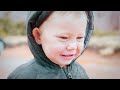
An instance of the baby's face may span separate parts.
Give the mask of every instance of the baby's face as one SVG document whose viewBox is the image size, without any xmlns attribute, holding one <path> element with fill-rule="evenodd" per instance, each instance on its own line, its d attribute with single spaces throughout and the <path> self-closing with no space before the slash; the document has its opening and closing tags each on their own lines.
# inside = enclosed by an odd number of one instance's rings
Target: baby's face
<svg viewBox="0 0 120 90">
<path fill-rule="evenodd" d="M 43 50 L 48 58 L 53 62 L 57 64 L 62 67 L 67 65 L 71 63 L 73 59 L 74 59 L 80 55 L 84 47 L 84 39 L 86 27 L 87 22 L 85 20 L 81 20 L 76 23 L 75 22 L 75 21 L 64 18 L 62 18 L 57 21 L 53 21 L 49 22 L 49 24 L 45 26 L 43 31 L 42 28 L 43 30 L 42 26 L 40 29 L 41 31 L 41 35 L 40 37 L 41 43 Z"/>
</svg>

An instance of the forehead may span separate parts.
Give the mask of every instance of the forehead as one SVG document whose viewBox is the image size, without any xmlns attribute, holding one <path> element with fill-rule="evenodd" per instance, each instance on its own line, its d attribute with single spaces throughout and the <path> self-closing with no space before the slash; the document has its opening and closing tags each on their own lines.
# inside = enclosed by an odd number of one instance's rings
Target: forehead
<svg viewBox="0 0 120 90">
<path fill-rule="evenodd" d="M 71 22 L 66 22 L 68 23 L 64 22 L 60 22 L 58 23 L 52 23 L 48 25 L 48 26 L 44 28 L 43 32 L 45 32 L 44 35 L 46 33 L 48 36 L 50 34 L 51 35 L 53 34 L 58 35 L 56 34 L 60 35 L 58 34 L 63 35 L 84 35 L 85 33 L 86 28 L 84 25 L 84 27 L 78 24 L 74 24 Z"/>
<path fill-rule="evenodd" d="M 81 26 L 77 24 L 74 24 L 70 22 L 67 23 L 63 22 L 63 23 L 51 25 L 51 30 L 49 31 L 52 31 L 63 34 L 70 34 L 68 35 L 72 34 L 70 35 L 75 34 L 80 34 L 84 32 L 85 31 L 85 27 L 81 27 L 83 26 L 79 27 Z"/>
<path fill-rule="evenodd" d="M 85 30 L 87 22 L 86 16 L 84 14 L 80 16 L 82 17 L 77 17 L 80 15 L 76 16 L 72 15 L 67 13 L 63 15 L 61 15 L 61 14 L 57 12 L 58 13 L 52 13 L 52 15 L 50 15 L 46 21 L 42 24 L 41 28 L 44 29 L 48 29 L 52 28 L 54 30 L 58 30 L 58 28 L 61 32 L 62 30 L 65 31 L 63 30 L 67 31 L 68 29 L 69 32 L 75 30 L 73 31 L 78 31 L 79 29 L 79 31 L 83 30 L 81 31 Z"/>
<path fill-rule="evenodd" d="M 58 22 L 62 20 L 72 21 L 73 22 L 78 22 L 76 23 L 83 21 L 87 21 L 87 17 L 84 11 L 54 11 L 49 17 L 47 21 L 51 21 Z"/>
</svg>

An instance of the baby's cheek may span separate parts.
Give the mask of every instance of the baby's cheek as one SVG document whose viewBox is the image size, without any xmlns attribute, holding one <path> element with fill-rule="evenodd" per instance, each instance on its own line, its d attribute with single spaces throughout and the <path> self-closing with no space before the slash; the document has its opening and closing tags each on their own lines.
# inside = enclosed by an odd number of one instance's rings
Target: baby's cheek
<svg viewBox="0 0 120 90">
<path fill-rule="evenodd" d="M 64 47 L 60 45 L 56 45 L 58 46 L 54 47 L 55 52 L 59 54 L 64 51 L 65 51 Z"/>
<path fill-rule="evenodd" d="M 61 50 L 65 49 L 66 45 L 66 42 L 62 42 L 57 39 L 58 40 L 54 40 L 54 42 L 52 43 L 54 43 L 52 47 L 53 48 L 57 50 Z"/>
<path fill-rule="evenodd" d="M 51 50 L 50 54 L 51 53 L 58 53 L 62 50 L 62 46 L 60 46 L 60 45 L 55 43 L 53 46 L 49 47 Z"/>
<path fill-rule="evenodd" d="M 82 45 L 79 45 L 78 49 L 77 53 L 78 51 L 78 54 L 81 54 L 84 48 L 84 44 L 80 44 Z"/>
</svg>

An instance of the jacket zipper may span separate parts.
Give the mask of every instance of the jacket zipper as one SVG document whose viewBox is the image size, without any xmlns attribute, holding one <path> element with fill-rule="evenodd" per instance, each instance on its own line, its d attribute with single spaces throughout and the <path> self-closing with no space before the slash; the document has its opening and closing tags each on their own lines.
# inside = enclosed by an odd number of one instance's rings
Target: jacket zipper
<svg viewBox="0 0 120 90">
<path fill-rule="evenodd" d="M 63 70 L 66 75 L 66 76 L 68 79 L 72 79 L 72 76 L 70 70 L 70 66 L 65 67 L 67 68 L 63 68 Z"/>
</svg>

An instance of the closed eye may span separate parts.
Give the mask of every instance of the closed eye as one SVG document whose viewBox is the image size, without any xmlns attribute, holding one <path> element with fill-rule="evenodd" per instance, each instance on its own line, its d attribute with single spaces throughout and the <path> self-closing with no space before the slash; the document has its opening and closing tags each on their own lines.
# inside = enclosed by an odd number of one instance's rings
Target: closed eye
<svg viewBox="0 0 120 90">
<path fill-rule="evenodd" d="M 68 39 L 68 37 L 60 37 L 58 38 L 64 39 Z"/>
<path fill-rule="evenodd" d="M 82 37 L 77 37 L 77 41 L 80 42 L 84 40 L 84 38 Z"/>
<path fill-rule="evenodd" d="M 82 39 L 84 37 L 77 37 L 77 39 Z"/>
</svg>

